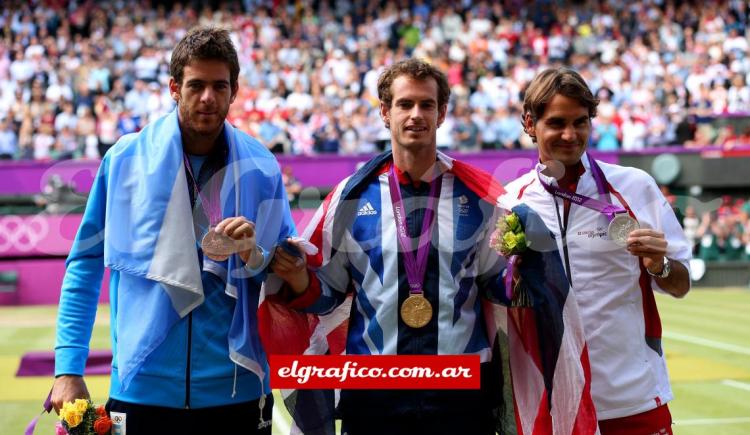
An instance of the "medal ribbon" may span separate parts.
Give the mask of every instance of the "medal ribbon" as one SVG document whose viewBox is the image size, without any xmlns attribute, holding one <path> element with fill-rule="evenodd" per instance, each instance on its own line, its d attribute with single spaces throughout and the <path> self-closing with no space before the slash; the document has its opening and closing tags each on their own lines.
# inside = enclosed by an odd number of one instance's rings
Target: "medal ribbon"
<svg viewBox="0 0 750 435">
<path fill-rule="evenodd" d="M 211 185 L 211 193 L 210 198 L 214 200 L 213 202 L 208 200 L 204 195 L 202 190 L 200 189 L 196 178 L 193 173 L 191 164 L 187 155 L 188 154 L 183 153 L 184 161 L 187 171 L 192 181 L 196 198 L 199 200 L 209 220 L 209 226 L 214 226 L 218 224 L 221 219 L 220 194 L 219 185 L 215 180 L 209 180 L 209 184 Z"/>
<path fill-rule="evenodd" d="M 541 175 L 541 170 L 537 168 L 540 182 L 545 189 L 551 194 L 557 197 L 568 200 L 580 206 L 583 206 L 603 214 L 607 216 L 609 222 L 612 220 L 616 214 L 627 212 L 623 207 L 573 192 L 563 188 L 549 184 L 545 181 Z M 600 168 L 593 158 L 587 155 L 590 163 L 592 175 L 597 186 L 598 193 L 602 196 L 609 198 L 608 192 L 606 188 L 604 175 Z"/>
<path fill-rule="evenodd" d="M 392 202 L 394 206 L 394 216 L 397 228 L 397 237 L 403 253 L 406 273 L 410 288 L 410 294 L 423 294 L 422 288 L 427 264 L 427 256 L 429 251 L 434 220 L 436 198 L 439 194 L 439 183 L 437 177 L 430 182 L 430 189 L 428 203 L 423 218 L 416 258 L 411 245 L 411 241 L 407 231 L 405 211 L 403 205 L 403 200 L 395 171 L 395 164 L 392 164 L 389 175 L 389 185 Z"/>
<path fill-rule="evenodd" d="M 46 412 L 46 413 L 50 413 L 52 411 L 53 407 L 51 400 L 51 389 L 43 405 L 43 411 L 37 416 L 30 421 L 27 427 L 24 432 L 24 435 L 33 435 L 39 419 L 42 414 Z"/>
<path fill-rule="evenodd" d="M 518 259 L 518 255 L 511 255 L 508 259 L 506 270 L 506 274 L 504 278 L 505 289 L 506 297 L 509 301 L 512 301 L 514 292 L 513 283 L 513 276 L 516 265 Z"/>
<path fill-rule="evenodd" d="M 610 197 L 609 192 L 606 187 L 606 179 L 600 167 L 592 157 L 588 153 L 587 157 L 590 164 L 591 172 L 597 187 L 598 192 L 600 196 L 605 196 L 609 202 Z"/>
</svg>

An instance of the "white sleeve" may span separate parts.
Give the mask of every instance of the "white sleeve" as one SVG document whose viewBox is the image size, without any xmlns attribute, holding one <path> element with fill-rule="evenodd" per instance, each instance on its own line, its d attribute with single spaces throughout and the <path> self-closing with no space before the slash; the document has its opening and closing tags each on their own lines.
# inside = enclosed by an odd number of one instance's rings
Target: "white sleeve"
<svg viewBox="0 0 750 435">
<path fill-rule="evenodd" d="M 690 261 L 692 257 L 692 246 L 686 237 L 682 228 L 678 221 L 674 211 L 668 201 L 659 190 L 654 181 L 650 179 L 648 184 L 647 195 L 651 200 L 645 205 L 647 221 L 645 222 L 647 226 L 659 231 L 663 232 L 668 244 L 667 247 L 667 257 L 673 260 L 678 261 L 684 265 L 686 269 L 690 272 Z M 658 291 L 666 293 L 659 287 L 654 278 L 652 278 L 652 287 Z"/>
</svg>

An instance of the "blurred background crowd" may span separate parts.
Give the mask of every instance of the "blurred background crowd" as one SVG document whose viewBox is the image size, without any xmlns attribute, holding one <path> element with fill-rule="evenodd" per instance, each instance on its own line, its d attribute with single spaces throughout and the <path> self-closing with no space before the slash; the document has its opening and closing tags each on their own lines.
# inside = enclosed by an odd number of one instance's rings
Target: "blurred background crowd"
<svg viewBox="0 0 750 435">
<path fill-rule="evenodd" d="M 230 27 L 241 57 L 240 91 L 229 118 L 277 153 L 311 155 L 319 153 L 358 154 L 382 150 L 389 136 L 378 116 L 376 81 L 383 66 L 409 55 L 428 59 L 447 72 L 453 92 L 448 118 L 437 134 L 440 148 L 468 151 L 533 147 L 520 126 L 520 102 L 526 85 L 539 70 L 555 64 L 569 64 L 581 72 L 602 100 L 593 130 L 592 145 L 601 150 L 634 150 L 663 145 L 735 147 L 750 142 L 750 130 L 731 122 L 706 122 L 750 113 L 750 53 L 747 35 L 748 9 L 746 1 L 688 2 L 661 0 L 623 1 L 441 1 L 437 0 L 371 1 L 367 0 L 202 2 L 183 3 L 107 1 L 4 1 L 0 15 L 0 157 L 22 159 L 97 158 L 122 135 L 133 131 L 174 108 L 167 89 L 170 49 L 195 24 L 215 24 Z"/>
<path fill-rule="evenodd" d="M 750 201 L 725 195 L 718 210 L 711 212 L 706 212 L 699 216 L 694 206 L 686 206 L 682 220 L 683 228 L 688 240 L 693 243 L 695 257 L 708 261 L 717 261 L 750 260 Z"/>
</svg>

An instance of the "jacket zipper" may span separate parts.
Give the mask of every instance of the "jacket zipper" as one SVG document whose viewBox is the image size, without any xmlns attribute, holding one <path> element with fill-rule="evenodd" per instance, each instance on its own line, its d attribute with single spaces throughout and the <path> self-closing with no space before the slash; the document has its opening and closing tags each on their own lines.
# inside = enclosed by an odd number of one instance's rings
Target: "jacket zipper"
<svg viewBox="0 0 750 435">
<path fill-rule="evenodd" d="M 185 381 L 185 409 L 190 409 L 190 400 L 191 360 L 192 318 L 192 311 L 188 315 L 188 321 L 187 344 L 187 357 Z"/>
<path fill-rule="evenodd" d="M 563 250 L 564 262 L 565 269 L 567 278 L 569 282 L 569 286 L 572 287 L 572 277 L 570 269 L 569 255 L 568 251 L 567 242 L 567 225 L 563 226 L 563 223 L 560 215 L 559 206 L 556 198 L 552 197 L 554 198 L 556 214 L 558 220 L 558 224 L 560 231 Z M 564 203 L 563 206 L 564 209 Z"/>
</svg>

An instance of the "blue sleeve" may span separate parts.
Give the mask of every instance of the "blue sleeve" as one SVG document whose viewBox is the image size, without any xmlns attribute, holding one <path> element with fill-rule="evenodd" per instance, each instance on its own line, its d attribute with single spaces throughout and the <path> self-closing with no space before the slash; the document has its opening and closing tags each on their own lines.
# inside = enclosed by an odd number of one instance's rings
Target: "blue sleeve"
<svg viewBox="0 0 750 435">
<path fill-rule="evenodd" d="M 291 215 L 288 196 L 280 172 L 276 176 L 276 184 L 277 188 L 275 192 L 275 200 L 281 201 L 282 213 L 282 222 L 277 241 L 282 241 L 289 237 L 297 236 L 297 231 L 296 226 Z"/>
<path fill-rule="evenodd" d="M 508 270 L 504 268 L 498 273 L 490 275 L 480 276 L 478 280 L 481 288 L 483 291 L 481 294 L 484 298 L 494 303 L 510 306 L 511 300 L 506 296 L 505 275 Z"/>
<path fill-rule="evenodd" d="M 339 290 L 335 287 L 327 283 L 331 281 L 329 275 L 322 270 L 318 270 L 315 274 L 315 278 L 319 287 L 318 291 L 319 295 L 314 302 L 304 309 L 303 311 L 320 315 L 329 314 L 341 305 L 346 299 L 347 291 L 345 286 L 343 290 Z M 338 269 L 342 272 L 346 272 L 346 269 Z"/>
<path fill-rule="evenodd" d="M 261 234 L 256 234 L 256 242 L 263 255 L 263 261 L 259 267 L 255 269 L 245 266 L 246 269 L 255 280 L 262 282 L 266 277 L 267 273 L 266 269 L 272 260 L 275 248 L 279 243 L 289 237 L 293 237 L 297 235 L 296 227 L 292 218 L 288 199 L 287 195 L 280 172 L 276 171 L 274 178 L 263 180 L 274 186 L 269 198 L 265 198 L 259 206 L 258 214 L 256 219 L 263 219 L 271 222 L 266 222 L 266 229 L 272 229 L 276 236 Z M 278 231 L 274 226 L 278 224 Z"/>
<path fill-rule="evenodd" d="M 55 376 L 66 374 L 83 375 L 86 360 L 88 356 L 90 340 L 96 313 L 104 268 L 103 254 L 104 250 L 104 231 L 106 196 L 106 169 L 108 160 L 104 158 L 90 192 L 83 218 L 66 263 L 66 270 L 62 285 L 58 312 L 55 351 Z"/>
<path fill-rule="evenodd" d="M 319 229 L 315 231 L 322 231 L 322 238 L 328 238 L 327 244 L 336 248 L 331 250 L 330 257 L 326 263 L 310 271 L 314 273 L 317 287 L 318 296 L 313 303 L 306 307 L 304 311 L 322 315 L 329 314 L 344 302 L 352 286 L 351 264 L 348 257 L 350 251 L 344 246 L 345 241 L 340 238 Z M 333 192 L 325 199 L 330 202 Z M 325 209 L 325 203 L 320 206 L 320 209 Z M 331 208 L 328 208 L 327 213 L 332 213 Z M 324 249 L 324 246 L 318 246 L 318 249 Z M 337 240 L 331 240 L 334 236 Z M 324 222 L 326 217 L 321 218 Z"/>
</svg>

